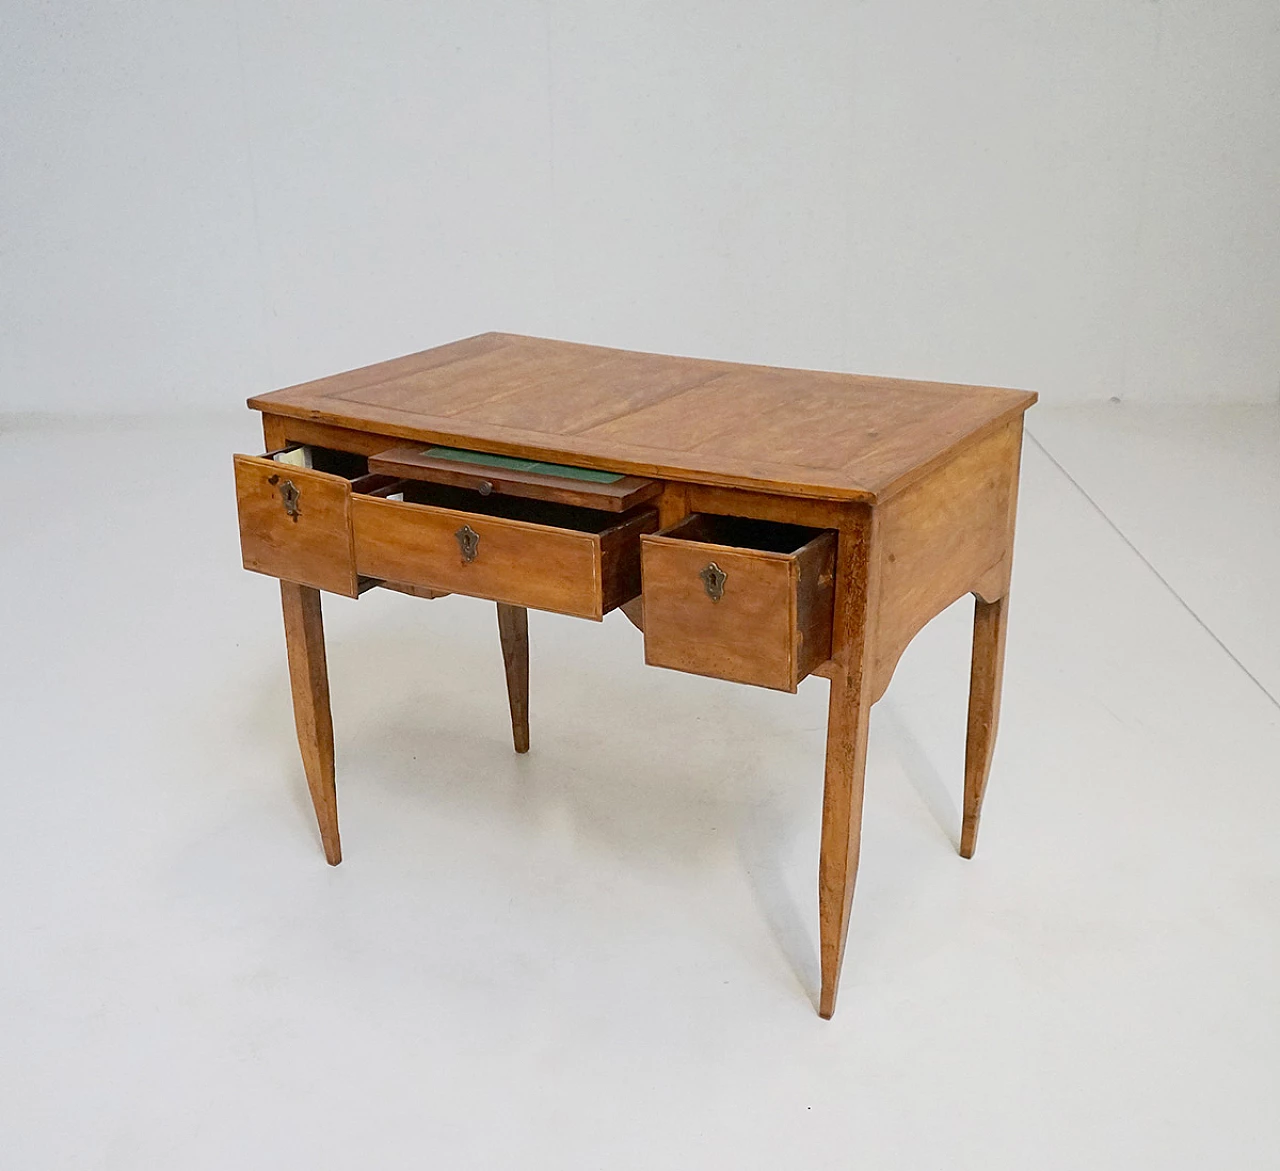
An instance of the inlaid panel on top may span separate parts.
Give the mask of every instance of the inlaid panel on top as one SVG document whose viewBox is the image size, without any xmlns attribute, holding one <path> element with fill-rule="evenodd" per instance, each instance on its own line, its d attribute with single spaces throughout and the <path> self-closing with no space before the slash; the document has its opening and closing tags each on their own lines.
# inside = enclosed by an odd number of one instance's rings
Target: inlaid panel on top
<svg viewBox="0 0 1280 1171">
<path fill-rule="evenodd" d="M 1031 406 L 1036 395 L 1019 391 L 765 367 L 640 353 L 506 334 L 485 335 L 253 398 L 249 404 L 268 413 L 311 419 L 353 429 L 510 454 L 524 454 L 645 475 L 838 499 L 871 501 L 893 495 L 953 449 Z"/>
</svg>

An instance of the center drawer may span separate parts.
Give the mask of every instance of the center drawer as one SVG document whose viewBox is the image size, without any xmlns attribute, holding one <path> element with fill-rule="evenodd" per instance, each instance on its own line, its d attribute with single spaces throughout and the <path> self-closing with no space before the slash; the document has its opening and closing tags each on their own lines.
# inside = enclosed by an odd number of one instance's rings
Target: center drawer
<svg viewBox="0 0 1280 1171">
<path fill-rule="evenodd" d="M 361 577 L 418 586 L 597 620 L 640 593 L 640 536 L 657 528 L 657 511 L 643 506 L 621 514 L 519 497 L 490 496 L 446 486 L 368 474 L 364 458 L 312 448 L 298 448 L 261 457 L 235 457 L 242 546 L 246 568 L 355 597 Z"/>
<path fill-rule="evenodd" d="M 356 569 L 360 574 L 597 620 L 640 593 L 640 534 L 657 530 L 657 511 L 641 507 L 623 515 L 523 498 L 495 496 L 480 498 L 464 489 L 402 480 L 400 500 L 355 493 L 352 510 Z"/>
</svg>

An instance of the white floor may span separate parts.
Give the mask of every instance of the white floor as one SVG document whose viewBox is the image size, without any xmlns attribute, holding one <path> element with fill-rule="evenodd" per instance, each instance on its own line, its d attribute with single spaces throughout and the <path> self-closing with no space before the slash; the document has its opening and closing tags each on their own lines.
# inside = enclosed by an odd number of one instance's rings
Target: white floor
<svg viewBox="0 0 1280 1171">
<path fill-rule="evenodd" d="M 358 602 L 326 599 L 346 862 L 324 865 L 293 740 L 275 582 L 240 570 L 228 453 L 258 446 L 251 416 L 148 424 L 14 425 L 0 435 L 0 664 L 0 1166 L 17 1169 L 514 1168 L 1275 1169 L 1280 1153 L 1280 652 L 1279 411 L 1161 416 L 1116 407 L 1030 416 L 1003 727 L 976 861 L 956 856 L 969 611 L 960 603 L 919 636 L 874 715 L 862 868 L 838 1013 L 830 1024 L 816 1017 L 816 867 L 826 682 L 810 679 L 795 698 L 644 668 L 639 634 L 618 614 L 601 625 L 533 615 L 533 752 L 512 755 L 493 608 L 464 598 L 425 602 L 375 591 Z"/>
</svg>

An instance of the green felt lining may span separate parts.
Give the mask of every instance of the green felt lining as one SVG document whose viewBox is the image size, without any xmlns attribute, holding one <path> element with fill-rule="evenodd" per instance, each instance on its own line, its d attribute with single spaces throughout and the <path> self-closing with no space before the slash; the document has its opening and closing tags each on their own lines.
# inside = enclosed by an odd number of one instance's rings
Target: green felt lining
<svg viewBox="0 0 1280 1171">
<path fill-rule="evenodd" d="M 431 457 L 515 471 L 529 472 L 604 484 L 614 483 L 623 478 L 622 474 L 565 465 L 561 465 L 467 450 L 433 446 L 424 450 L 423 455 Z"/>
</svg>

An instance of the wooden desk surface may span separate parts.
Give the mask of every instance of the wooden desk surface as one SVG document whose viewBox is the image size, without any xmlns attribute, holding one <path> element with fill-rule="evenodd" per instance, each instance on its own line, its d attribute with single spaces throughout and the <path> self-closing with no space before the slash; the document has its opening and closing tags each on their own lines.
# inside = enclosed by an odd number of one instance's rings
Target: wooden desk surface
<svg viewBox="0 0 1280 1171">
<path fill-rule="evenodd" d="M 248 405 L 264 412 L 414 440 L 463 446 L 662 478 L 836 500 L 879 502 L 895 495 L 956 450 L 1026 410 L 1038 396 L 1022 391 L 777 368 L 639 353 L 500 333 L 488 333 L 397 359 L 251 398 Z"/>
</svg>

